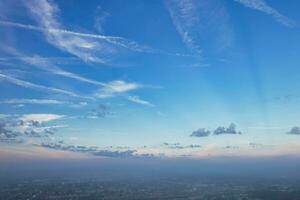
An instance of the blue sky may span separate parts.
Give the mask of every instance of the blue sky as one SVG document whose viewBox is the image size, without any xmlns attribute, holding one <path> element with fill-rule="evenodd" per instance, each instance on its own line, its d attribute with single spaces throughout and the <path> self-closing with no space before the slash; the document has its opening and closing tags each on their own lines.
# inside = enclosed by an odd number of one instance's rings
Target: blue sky
<svg viewBox="0 0 300 200">
<path fill-rule="evenodd" d="M 68 152 L 88 156 L 121 157 L 167 157 L 256 156 L 297 155 L 300 150 L 299 89 L 300 15 L 299 10 L 300 2 L 293 0 L 288 1 L 272 0 L 222 0 L 200 1 L 193 0 L 141 1 L 53 1 L 41 0 L 19 1 L 4 1 L 0 2 L 0 123 L 0 140 L 4 154 L 11 152 L 27 152 L 31 154 L 65 156 Z"/>
</svg>

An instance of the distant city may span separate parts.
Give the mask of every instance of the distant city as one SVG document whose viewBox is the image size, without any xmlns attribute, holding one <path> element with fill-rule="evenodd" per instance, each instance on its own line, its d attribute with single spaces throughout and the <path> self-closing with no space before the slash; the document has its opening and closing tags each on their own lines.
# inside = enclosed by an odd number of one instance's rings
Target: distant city
<svg viewBox="0 0 300 200">
<path fill-rule="evenodd" d="M 154 179 L 143 179 L 123 181 L 111 181 L 91 180 L 87 181 L 71 180 L 41 180 L 39 179 L 1 185 L 0 196 L 0 200 L 14 200 L 18 199 L 31 200 L 96 200 L 290 200 L 296 200 L 300 199 L 300 181 L 295 182 L 291 182 L 284 180 L 278 180 L 274 181 L 268 180 L 261 180 L 249 178 L 247 179 L 235 179 L 228 181 L 229 178 L 225 179 L 218 179 L 190 177 Z"/>
</svg>

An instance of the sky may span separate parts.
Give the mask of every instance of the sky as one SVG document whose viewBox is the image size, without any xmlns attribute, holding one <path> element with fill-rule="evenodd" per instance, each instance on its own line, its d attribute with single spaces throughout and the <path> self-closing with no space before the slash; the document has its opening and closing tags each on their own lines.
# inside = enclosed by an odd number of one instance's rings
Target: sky
<svg viewBox="0 0 300 200">
<path fill-rule="evenodd" d="M 226 156 L 247 156 L 256 157 L 267 156 L 298 155 L 300 151 L 300 116 L 299 112 L 300 62 L 300 14 L 298 10 L 300 2 L 296 0 L 283 1 L 279 0 L 185 0 L 147 1 L 139 0 L 125 1 L 25 0 L 0 0 L 0 155 L 4 158 L 14 155 L 24 157 L 37 156 L 45 158 L 49 157 L 150 158 L 196 158 Z"/>
</svg>

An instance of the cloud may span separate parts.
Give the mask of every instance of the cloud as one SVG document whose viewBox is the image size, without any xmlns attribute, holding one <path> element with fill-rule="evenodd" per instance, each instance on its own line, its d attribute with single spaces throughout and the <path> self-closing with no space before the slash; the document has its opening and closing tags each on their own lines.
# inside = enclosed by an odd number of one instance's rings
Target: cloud
<svg viewBox="0 0 300 200">
<path fill-rule="evenodd" d="M 97 6 L 95 16 L 94 28 L 100 33 L 103 34 L 104 32 L 104 30 L 103 25 L 108 17 L 111 16 L 110 13 L 107 12 L 103 10 L 101 6 Z"/>
<path fill-rule="evenodd" d="M 49 92 L 62 94 L 74 97 L 83 98 L 87 98 L 82 96 L 81 96 L 69 91 L 61 89 L 45 86 L 36 84 L 18 79 L 11 76 L 0 73 L 0 81 L 3 80 L 4 80 L 11 83 L 19 86 L 25 88 L 33 89 L 45 92 Z"/>
<path fill-rule="evenodd" d="M 45 59 L 44 58 L 37 55 L 33 55 L 29 56 L 25 55 L 16 49 L 10 47 L 6 47 L 5 50 L 9 53 L 15 56 L 14 58 L 20 60 L 37 68 L 51 73 L 56 75 L 65 77 L 79 81 L 99 86 L 105 86 L 106 84 L 101 82 L 89 79 L 73 73 L 71 72 L 66 71 L 62 69 L 58 66 L 52 63 L 51 60 Z"/>
<path fill-rule="evenodd" d="M 195 144 L 187 145 L 182 145 L 179 143 L 169 143 L 166 142 L 162 144 L 168 148 L 173 149 L 189 149 L 200 148 L 203 146 Z"/>
<path fill-rule="evenodd" d="M 8 99 L 10 100 L 6 100 L 0 101 L 0 103 L 7 104 L 63 104 L 66 102 L 57 100 L 49 99 Z"/>
<path fill-rule="evenodd" d="M 122 151 L 116 150 L 117 151 L 109 150 L 103 150 L 96 146 L 92 146 L 74 145 L 66 144 L 62 141 L 58 141 L 60 142 L 52 143 L 42 143 L 37 146 L 39 146 L 56 150 L 60 150 L 67 151 L 82 153 L 87 153 L 96 156 L 106 157 L 119 158 L 149 158 L 154 156 L 150 154 L 143 154 L 139 155 L 136 150 L 126 150 Z"/>
<path fill-rule="evenodd" d="M 3 142 L 10 143 L 15 142 L 19 143 L 28 141 L 29 138 L 48 138 L 51 134 L 52 136 L 57 129 L 63 127 L 58 125 L 47 126 L 46 123 L 52 121 L 57 120 L 62 118 L 64 116 L 52 114 L 26 114 L 24 115 L 8 115 L 0 118 L 0 141 Z"/>
<path fill-rule="evenodd" d="M 150 106 L 154 106 L 154 105 L 147 101 L 141 99 L 137 96 L 128 96 L 127 99 L 132 102 L 143 105 Z"/>
<path fill-rule="evenodd" d="M 263 0 L 234 0 L 237 2 L 247 7 L 255 10 L 260 11 L 272 17 L 278 22 L 283 25 L 289 27 L 295 27 L 296 25 L 296 23 L 292 20 L 285 16 L 281 14 L 275 9 L 270 6 Z"/>
<path fill-rule="evenodd" d="M 196 137 L 206 137 L 210 135 L 210 131 L 205 129 L 206 128 L 199 128 L 198 130 L 191 132 L 193 133 L 189 136 Z"/>
<path fill-rule="evenodd" d="M 202 54 L 202 49 L 209 47 L 204 44 L 209 42 L 210 46 L 214 46 L 212 50 L 218 50 L 230 47 L 233 40 L 233 32 L 229 22 L 229 15 L 225 7 L 221 1 L 213 0 L 208 1 L 200 0 L 166 0 L 166 6 L 170 14 L 170 16 L 175 27 L 185 45 L 194 52 L 198 54 Z"/>
<path fill-rule="evenodd" d="M 14 141 L 20 141 L 15 139 L 20 135 L 18 133 L 14 132 L 7 127 L 6 122 L 2 119 L 0 119 L 0 142 L 10 143 L 14 143 Z"/>
<path fill-rule="evenodd" d="M 214 135 L 229 134 L 242 134 L 241 131 L 237 131 L 236 129 L 236 125 L 233 123 L 231 123 L 228 128 L 221 126 L 215 129 L 213 133 Z"/>
<path fill-rule="evenodd" d="M 87 117 L 90 118 L 104 118 L 108 116 L 114 114 L 110 111 L 110 107 L 108 105 L 102 104 L 100 104 L 96 107 L 98 108 L 93 109 L 89 112 Z"/>
<path fill-rule="evenodd" d="M 64 117 L 63 115 L 51 114 L 26 114 L 24 115 L 23 115 L 20 119 L 26 122 L 29 121 L 44 122 L 51 121 L 63 118 Z"/>
<path fill-rule="evenodd" d="M 239 146 L 228 145 L 223 148 L 227 149 L 239 149 Z"/>
<path fill-rule="evenodd" d="M 40 69 L 53 73 L 53 74 L 73 79 L 79 81 L 102 87 L 102 88 L 98 90 L 95 95 L 98 98 L 106 98 L 113 97 L 119 94 L 125 93 L 129 91 L 137 89 L 142 87 L 143 85 L 136 83 L 132 83 L 121 80 L 117 80 L 106 83 L 89 79 L 73 73 L 66 71 L 44 59 L 41 59 L 41 57 L 36 55 L 31 57 L 25 56 L 17 50 L 13 48 L 6 48 L 7 52 L 12 54 L 21 60 L 26 63 L 34 66 Z M 143 100 L 136 96 L 130 96 L 126 99 L 135 103 L 151 106 L 154 106 L 149 102 Z M 147 86 L 153 88 L 159 88 L 161 87 Z"/>
<path fill-rule="evenodd" d="M 24 1 L 25 6 L 28 8 L 30 15 L 40 26 L 36 26 L 23 24 L 5 21 L 1 21 L 1 25 L 10 26 L 36 31 L 40 31 L 44 33 L 48 42 L 61 50 L 69 53 L 77 57 L 86 62 L 107 63 L 107 59 L 109 58 L 119 50 L 119 48 L 123 48 L 139 52 L 149 52 L 152 50 L 150 48 L 142 46 L 133 41 L 129 40 L 119 37 L 114 37 L 94 34 L 71 31 L 65 29 L 59 20 L 60 8 L 53 1 L 41 0 L 32 0 L 28 1 Z"/>
<path fill-rule="evenodd" d="M 294 126 L 294 128 L 293 126 L 289 132 L 286 133 L 289 134 L 296 135 L 300 135 L 300 127 L 296 126 Z"/>
<path fill-rule="evenodd" d="M 135 83 L 126 82 L 121 80 L 115 80 L 117 81 L 112 81 L 108 83 L 95 94 L 96 97 L 101 98 L 108 98 L 113 97 L 119 94 L 125 93 L 130 91 L 135 90 L 142 87 L 142 85 Z"/>
</svg>

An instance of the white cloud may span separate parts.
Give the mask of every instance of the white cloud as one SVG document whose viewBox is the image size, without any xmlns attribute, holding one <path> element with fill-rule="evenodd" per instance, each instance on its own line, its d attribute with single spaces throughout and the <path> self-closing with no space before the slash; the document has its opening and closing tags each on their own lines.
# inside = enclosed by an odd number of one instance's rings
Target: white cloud
<svg viewBox="0 0 300 200">
<path fill-rule="evenodd" d="M 245 6 L 252 9 L 260 11 L 266 14 L 271 16 L 278 22 L 288 27 L 293 27 L 297 24 L 294 21 L 285 16 L 280 13 L 275 9 L 270 6 L 263 0 L 234 0 L 239 3 L 240 3 Z"/>
<path fill-rule="evenodd" d="M 137 96 L 128 96 L 128 100 L 135 103 L 143 105 L 151 106 L 155 106 L 154 105 L 147 101 L 141 99 Z"/>
<path fill-rule="evenodd" d="M 61 115 L 53 114 L 26 114 L 19 118 L 22 120 L 26 122 L 30 121 L 45 122 L 51 121 L 55 120 L 60 119 L 65 116 Z"/>
<path fill-rule="evenodd" d="M 102 34 L 104 33 L 104 30 L 103 25 L 108 17 L 110 16 L 110 13 L 107 12 L 103 10 L 101 6 L 97 6 L 95 15 L 94 26 L 97 31 Z"/>
<path fill-rule="evenodd" d="M 56 100 L 48 99 L 10 99 L 8 100 L 0 101 L 0 103 L 9 104 L 63 104 L 66 102 Z"/>
<path fill-rule="evenodd" d="M 12 77 L 8 75 L 2 74 L 0 72 L 0 81 L 3 80 L 4 80 L 11 83 L 25 88 L 34 89 L 36 90 L 49 92 L 58 93 L 74 97 L 86 98 L 72 92 L 61 89 L 51 87 L 40 85 L 25 81 Z"/>
<path fill-rule="evenodd" d="M 229 15 L 225 7 L 222 3 L 222 1 L 210 0 L 211 1 L 199 0 L 166 0 L 166 6 L 170 14 L 173 23 L 177 31 L 181 37 L 183 41 L 186 46 L 197 54 L 201 54 L 204 48 L 209 48 L 203 44 L 209 42 L 214 51 L 230 47 L 233 41 L 233 32 L 231 26 L 229 22 Z"/>
<path fill-rule="evenodd" d="M 139 88 L 143 86 L 137 83 L 129 83 L 121 80 L 117 80 L 108 83 L 95 94 L 96 97 L 101 98 L 107 98 L 115 96 L 119 94 L 125 93 L 129 91 L 138 89 Z"/>
<path fill-rule="evenodd" d="M 37 22 L 39 26 L 0 20 L 0 25 L 7 26 L 41 32 L 45 34 L 46 40 L 51 44 L 63 51 L 67 52 L 77 57 L 86 62 L 107 63 L 113 58 L 113 55 L 118 53 L 122 49 L 126 49 L 139 52 L 154 52 L 151 48 L 140 45 L 133 41 L 120 37 L 109 36 L 87 33 L 85 33 L 67 30 L 65 28 L 59 19 L 60 11 L 59 7 L 53 1 L 43 0 L 28 0 L 30 1 L 22 1 L 28 9 L 31 17 Z M 99 24 L 101 21 L 97 20 Z"/>
<path fill-rule="evenodd" d="M 46 31 L 55 34 L 64 34 L 70 36 L 76 36 L 89 39 L 95 39 L 95 41 L 103 41 L 109 43 L 113 45 L 127 49 L 138 52 L 146 52 L 150 53 L 154 51 L 156 51 L 155 50 L 149 47 L 145 46 L 139 44 L 134 41 L 125 38 L 114 36 L 100 35 L 98 34 L 84 33 L 66 30 L 67 29 L 52 28 L 48 28 L 48 29 L 41 27 L 36 26 L 29 24 L 25 24 L 8 21 L 6 21 L 0 20 L 0 25 L 3 26 L 8 26 L 18 28 L 42 32 Z M 85 47 L 90 47 L 93 45 L 85 45 L 79 44 Z"/>
<path fill-rule="evenodd" d="M 105 83 L 104 83 L 86 78 L 81 76 L 64 70 L 59 67 L 48 62 L 44 60 L 41 60 L 39 56 L 33 56 L 33 57 L 25 59 L 22 60 L 24 61 L 35 66 L 35 67 L 40 68 L 44 70 L 48 71 L 54 74 L 62 76 L 76 80 L 83 82 L 89 83 L 95 85 L 101 86 L 105 86 Z"/>
</svg>

